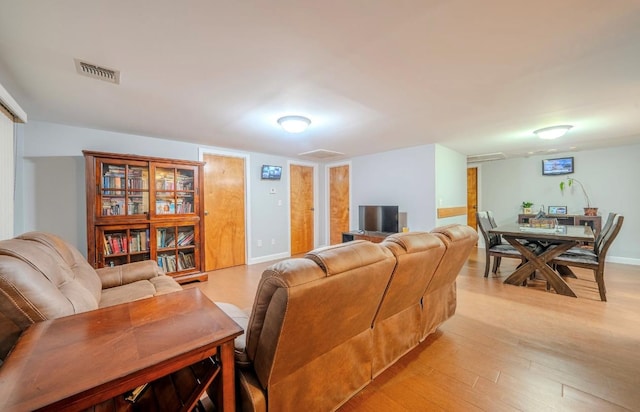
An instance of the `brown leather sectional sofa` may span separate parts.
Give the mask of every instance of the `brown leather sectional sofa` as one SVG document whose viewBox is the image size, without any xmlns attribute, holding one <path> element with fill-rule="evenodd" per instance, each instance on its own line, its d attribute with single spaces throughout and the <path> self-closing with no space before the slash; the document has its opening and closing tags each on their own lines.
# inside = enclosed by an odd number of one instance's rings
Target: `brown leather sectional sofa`
<svg viewBox="0 0 640 412">
<path fill-rule="evenodd" d="M 288 411 L 292 410 L 331 411 L 339 407 L 405 354 L 418 345 L 443 322 L 456 312 L 456 278 L 478 238 L 477 232 L 468 226 L 452 225 L 435 229 L 430 233 L 403 233 L 391 235 L 381 244 L 357 241 L 314 250 L 304 257 L 285 260 L 270 267 L 263 273 L 250 316 L 230 304 L 218 304 L 245 328 L 245 335 L 236 341 L 236 359 L 238 379 L 238 397 L 243 411 Z"/>
<path fill-rule="evenodd" d="M 23 331 L 32 323 L 60 317 L 183 289 L 180 285 L 160 269 L 154 261 L 137 262 L 115 267 L 96 269 L 92 268 L 76 248 L 55 235 L 41 232 L 30 232 L 9 240 L 0 241 L 0 365 Z"/>
</svg>

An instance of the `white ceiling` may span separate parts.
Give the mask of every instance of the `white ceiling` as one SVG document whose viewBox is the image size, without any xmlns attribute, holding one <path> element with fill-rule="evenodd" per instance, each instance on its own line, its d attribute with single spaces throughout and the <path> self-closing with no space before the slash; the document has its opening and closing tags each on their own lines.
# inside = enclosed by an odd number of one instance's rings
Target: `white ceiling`
<svg viewBox="0 0 640 412">
<path fill-rule="evenodd" d="M 640 142 L 640 0 L 280 0 L 202 1 L 146 0 L 0 0 L 0 81 L 25 110 L 31 119 L 294 157 L 299 153 L 319 149 L 340 151 L 347 157 L 436 142 L 468 155 L 503 152 L 510 157 L 554 150 L 559 152 Z M 77 75 L 74 58 L 122 71 L 120 86 Z M 279 129 L 275 119 L 286 114 L 302 114 L 312 119 L 310 130 L 296 136 Z M 564 137 L 552 142 L 538 140 L 531 131 L 556 124 L 570 124 L 575 127 Z"/>
</svg>

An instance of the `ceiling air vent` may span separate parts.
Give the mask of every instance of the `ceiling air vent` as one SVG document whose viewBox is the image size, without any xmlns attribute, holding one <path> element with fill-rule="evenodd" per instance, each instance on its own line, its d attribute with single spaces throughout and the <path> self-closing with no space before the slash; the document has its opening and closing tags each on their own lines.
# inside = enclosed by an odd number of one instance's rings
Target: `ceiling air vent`
<svg viewBox="0 0 640 412">
<path fill-rule="evenodd" d="M 501 152 L 497 152 L 495 153 L 483 154 L 477 155 L 473 155 L 467 156 L 467 163 L 475 163 L 484 162 L 488 161 L 501 160 L 506 158 L 505 154 Z"/>
<path fill-rule="evenodd" d="M 341 156 L 345 155 L 343 154 L 345 153 L 340 152 L 322 149 L 318 149 L 316 150 L 315 150 L 297 154 L 300 156 L 304 156 L 317 159 L 326 159 Z"/>
<path fill-rule="evenodd" d="M 90 63 L 85 62 L 78 59 L 74 59 L 76 68 L 78 74 L 116 84 L 120 84 L 120 71 L 107 68 Z"/>
</svg>

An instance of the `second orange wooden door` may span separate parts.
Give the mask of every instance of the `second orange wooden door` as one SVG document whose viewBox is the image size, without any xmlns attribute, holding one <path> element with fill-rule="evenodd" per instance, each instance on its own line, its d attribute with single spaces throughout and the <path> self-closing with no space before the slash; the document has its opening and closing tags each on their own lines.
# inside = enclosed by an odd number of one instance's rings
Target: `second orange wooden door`
<svg viewBox="0 0 640 412">
<path fill-rule="evenodd" d="M 290 221 L 291 231 L 290 235 L 291 243 L 291 255 L 296 255 L 308 252 L 314 248 L 314 194 L 313 167 L 309 166 L 290 164 Z"/>
</svg>

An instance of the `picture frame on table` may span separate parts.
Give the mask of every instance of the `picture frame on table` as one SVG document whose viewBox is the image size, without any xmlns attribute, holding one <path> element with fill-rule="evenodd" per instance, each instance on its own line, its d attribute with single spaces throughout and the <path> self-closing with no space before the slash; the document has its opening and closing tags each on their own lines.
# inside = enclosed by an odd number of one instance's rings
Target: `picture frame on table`
<svg viewBox="0 0 640 412">
<path fill-rule="evenodd" d="M 566 215 L 567 213 L 567 206 L 548 206 L 548 214 L 551 215 Z"/>
</svg>

